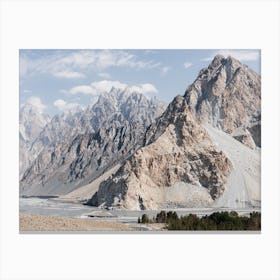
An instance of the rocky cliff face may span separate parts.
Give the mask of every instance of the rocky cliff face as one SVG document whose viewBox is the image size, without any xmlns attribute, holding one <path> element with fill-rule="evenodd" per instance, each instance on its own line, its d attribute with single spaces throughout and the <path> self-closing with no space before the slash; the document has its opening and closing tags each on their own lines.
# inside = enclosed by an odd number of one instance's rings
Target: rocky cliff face
<svg viewBox="0 0 280 280">
<path fill-rule="evenodd" d="M 125 159 L 143 144 L 143 137 L 147 127 L 157 117 L 162 113 L 165 107 L 163 103 L 156 99 L 147 99 L 144 95 L 127 91 L 123 91 L 113 88 L 111 92 L 102 94 L 99 99 L 98 102 L 84 112 L 79 112 L 74 115 L 60 117 L 56 116 L 52 120 L 44 129 L 33 145 L 33 149 L 39 150 L 44 147 L 41 151 L 38 156 L 24 174 L 21 181 L 21 193 L 26 194 L 62 194 L 70 191 L 95 179 L 112 166 Z"/>
<path fill-rule="evenodd" d="M 226 58 L 218 54 L 208 67 L 201 70 L 197 78 L 192 85 L 189 86 L 184 95 L 189 105 L 202 123 L 208 123 L 234 136 L 239 141 L 252 148 L 261 146 L 261 139 L 260 135 L 261 127 L 261 80 L 259 75 L 232 57 Z"/>
<path fill-rule="evenodd" d="M 135 152 L 131 158 L 121 167 L 115 175 L 102 183 L 98 191 L 91 200 L 90 204 L 97 206 L 116 206 L 131 209 L 157 209 L 168 206 L 170 204 L 183 207 L 190 206 L 194 204 L 207 206 L 223 193 L 225 187 L 226 179 L 231 170 L 231 163 L 221 150 L 214 146 L 209 137 L 205 129 L 199 125 L 195 117 L 187 105 L 186 101 L 183 97 L 177 96 L 169 106 L 163 115 L 152 129 L 153 133 L 149 131 L 151 143 Z M 173 197 L 177 195 L 177 199 Z"/>
</svg>

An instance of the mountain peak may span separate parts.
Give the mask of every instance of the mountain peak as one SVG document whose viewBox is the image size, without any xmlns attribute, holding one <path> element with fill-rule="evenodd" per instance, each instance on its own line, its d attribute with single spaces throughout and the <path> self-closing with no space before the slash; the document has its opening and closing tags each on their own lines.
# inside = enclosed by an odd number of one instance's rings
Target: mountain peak
<svg viewBox="0 0 280 280">
<path fill-rule="evenodd" d="M 214 67 L 218 65 L 223 63 L 225 60 L 226 59 L 223 55 L 217 54 L 214 58 L 210 64 L 210 66 L 214 66 Z"/>
<path fill-rule="evenodd" d="M 209 65 L 208 68 L 205 68 L 200 71 L 197 78 L 192 85 L 190 85 L 186 91 L 184 96 L 188 104 L 192 110 L 202 122 L 211 124 L 231 134 L 238 130 L 245 130 L 255 124 L 255 115 L 260 116 L 261 92 L 261 85 L 260 76 L 252 70 L 230 55 L 226 58 L 218 54 Z M 260 142 L 256 138 L 255 142 Z"/>
<path fill-rule="evenodd" d="M 33 142 L 35 139 L 39 134 L 42 128 L 50 121 L 50 117 L 41 110 L 36 106 L 31 103 L 27 102 L 27 103 L 23 105 L 20 109 L 19 113 L 20 133 L 22 134 L 23 138 L 29 141 L 29 142 Z"/>
<path fill-rule="evenodd" d="M 213 58 L 213 59 L 209 65 L 207 69 L 211 71 L 215 70 L 220 67 L 223 67 L 227 68 L 231 67 L 235 68 L 243 66 L 242 65 L 242 63 L 238 60 L 232 56 L 230 56 L 230 55 L 226 57 L 222 55 L 218 54 Z M 204 69 L 203 69 L 204 71 L 206 70 Z"/>
</svg>

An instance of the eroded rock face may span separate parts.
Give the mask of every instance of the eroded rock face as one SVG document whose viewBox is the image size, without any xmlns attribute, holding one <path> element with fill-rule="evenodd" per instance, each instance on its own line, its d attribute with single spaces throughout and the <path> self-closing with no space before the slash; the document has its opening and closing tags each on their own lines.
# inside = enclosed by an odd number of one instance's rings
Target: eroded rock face
<svg viewBox="0 0 280 280">
<path fill-rule="evenodd" d="M 254 142 L 253 145 L 247 136 L 237 138 L 247 144 L 251 147 L 260 146 L 261 106 L 261 81 L 260 76 L 246 66 L 242 64 L 237 60 L 231 57 L 226 58 L 218 54 L 208 68 L 202 69 L 194 83 L 186 90 L 185 95 L 187 102 L 202 123 L 209 123 L 217 127 L 230 134 L 234 134 L 236 130 L 242 129 L 244 130 L 248 129 Z"/>
<path fill-rule="evenodd" d="M 249 130 L 252 137 L 256 145 L 256 146 L 261 147 L 261 126 L 260 121 L 257 121 L 255 125 L 254 123 L 251 127 L 248 127 L 248 131 Z"/>
<path fill-rule="evenodd" d="M 227 177 L 231 170 L 231 163 L 223 153 L 223 152 L 213 145 L 205 129 L 199 125 L 194 115 L 188 107 L 184 98 L 178 95 L 167 109 L 163 115 L 153 127 L 147 132 L 146 141 L 149 144 L 135 152 L 131 158 L 121 167 L 115 175 L 102 183 L 98 191 L 91 200 L 90 204 L 97 206 L 114 206 L 132 209 L 158 209 L 165 206 L 170 200 L 173 204 L 184 205 L 188 205 L 199 196 L 201 205 L 208 205 L 223 193 Z M 183 191 L 180 199 L 169 199 L 166 194 L 173 196 L 172 189 L 179 183 L 183 183 L 189 189 L 193 188 L 198 193 Z"/>
</svg>

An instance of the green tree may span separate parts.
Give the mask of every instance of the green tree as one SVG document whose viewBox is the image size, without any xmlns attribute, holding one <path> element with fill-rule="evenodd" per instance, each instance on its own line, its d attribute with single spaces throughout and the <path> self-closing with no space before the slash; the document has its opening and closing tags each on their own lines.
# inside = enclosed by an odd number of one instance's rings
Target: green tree
<svg viewBox="0 0 280 280">
<path fill-rule="evenodd" d="M 150 222 L 149 218 L 147 214 L 143 214 L 142 217 L 141 222 L 144 223 L 149 223 Z"/>
</svg>

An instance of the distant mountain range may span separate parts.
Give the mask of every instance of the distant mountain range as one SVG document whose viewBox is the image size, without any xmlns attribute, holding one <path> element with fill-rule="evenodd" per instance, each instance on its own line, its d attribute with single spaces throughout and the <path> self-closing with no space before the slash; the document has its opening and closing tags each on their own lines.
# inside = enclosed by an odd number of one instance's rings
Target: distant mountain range
<svg viewBox="0 0 280 280">
<path fill-rule="evenodd" d="M 21 178 L 23 172 L 31 163 L 36 157 L 38 153 L 32 148 L 32 144 L 37 138 L 40 134 L 45 125 L 50 121 L 50 117 L 46 114 L 40 112 L 38 108 L 30 103 L 26 103 L 20 110 L 19 117 L 19 148 L 20 146 L 19 153 L 19 173 Z"/>
<path fill-rule="evenodd" d="M 24 195 L 61 195 L 61 199 L 68 197 L 80 199 L 87 198 L 87 204 L 102 207 L 115 207 L 138 210 L 183 207 L 214 207 L 251 208 L 260 206 L 260 159 L 261 137 L 261 77 L 256 73 L 232 57 L 225 57 L 217 55 L 207 68 L 201 70 L 196 79 L 186 90 L 184 96 L 177 96 L 167 107 L 157 99 L 148 100 L 144 95 L 126 90 L 113 89 L 110 93 L 100 95 L 98 102 L 84 111 L 54 117 L 51 121 L 46 117 L 34 126 L 34 131 L 28 130 L 28 123 L 33 121 L 23 106 L 20 116 L 20 133 L 21 169 L 20 193 Z"/>
</svg>

